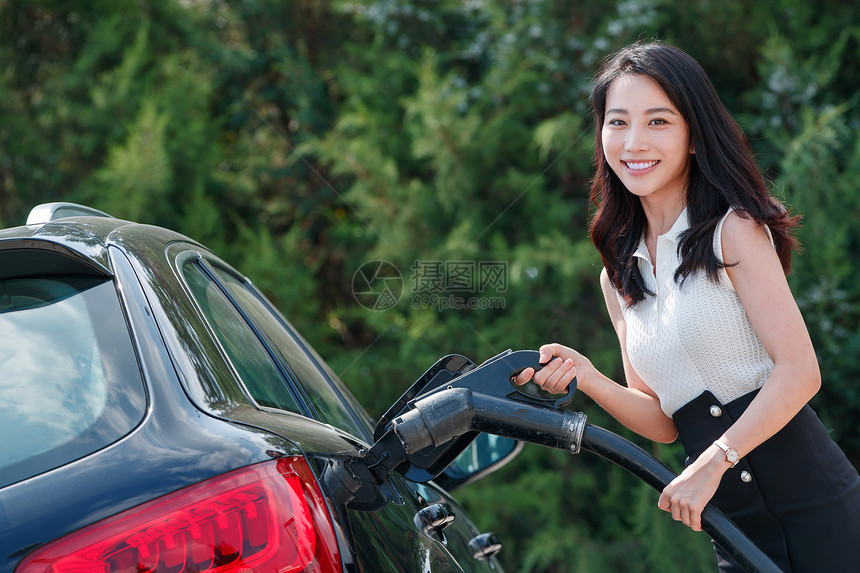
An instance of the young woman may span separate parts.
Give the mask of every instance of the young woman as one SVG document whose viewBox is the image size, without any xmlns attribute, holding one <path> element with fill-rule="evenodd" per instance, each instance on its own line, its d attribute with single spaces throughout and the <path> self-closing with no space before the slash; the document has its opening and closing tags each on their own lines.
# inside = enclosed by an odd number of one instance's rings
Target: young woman
<svg viewBox="0 0 860 573">
<path fill-rule="evenodd" d="M 695 530 L 701 530 L 701 511 L 711 500 L 786 572 L 858 571 L 856 552 L 860 545 L 860 478 L 807 403 L 821 386 L 816 354 L 785 277 L 794 243 L 790 232 L 797 221 L 770 195 L 745 138 L 720 101 L 709 79 L 695 60 L 681 50 L 659 42 L 633 44 L 608 58 L 596 77 L 591 100 L 596 118 L 595 175 L 591 192 L 598 207 L 589 232 L 605 263 L 600 280 L 608 312 L 620 342 L 626 387 L 600 374 L 586 357 L 565 345 L 547 344 L 540 349 L 542 363 L 550 362 L 537 373 L 527 369 L 516 380 L 521 384 L 532 378 L 546 390 L 561 394 L 575 375 L 580 389 L 631 430 L 658 442 L 673 442 L 679 435 L 688 455 L 687 468 L 661 492 L 657 506 Z M 718 547 L 720 571 L 741 571 Z"/>
</svg>

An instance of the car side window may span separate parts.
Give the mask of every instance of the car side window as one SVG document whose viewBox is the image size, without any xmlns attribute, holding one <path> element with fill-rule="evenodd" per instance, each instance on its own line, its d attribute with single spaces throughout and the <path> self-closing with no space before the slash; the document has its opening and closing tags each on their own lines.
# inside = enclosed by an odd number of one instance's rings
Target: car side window
<svg viewBox="0 0 860 573">
<path fill-rule="evenodd" d="M 288 326 L 270 308 L 251 287 L 230 272 L 218 266 L 213 266 L 213 270 L 229 291 L 270 341 L 288 368 L 291 375 L 299 384 L 321 420 L 366 440 L 370 437 L 369 424 L 360 418 L 358 412 L 350 405 L 348 392 L 345 388 L 337 386 L 335 381 L 327 378 Z"/>
<path fill-rule="evenodd" d="M 186 261 L 182 266 L 182 273 L 198 305 L 250 395 L 258 405 L 306 415 L 296 399 L 287 387 L 283 377 L 272 357 L 248 324 L 220 288 L 194 259 Z"/>
</svg>

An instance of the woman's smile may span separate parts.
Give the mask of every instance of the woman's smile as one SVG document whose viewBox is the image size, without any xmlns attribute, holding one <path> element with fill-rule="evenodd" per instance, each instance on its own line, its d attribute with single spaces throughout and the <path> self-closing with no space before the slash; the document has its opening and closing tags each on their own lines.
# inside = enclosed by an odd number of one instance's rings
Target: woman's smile
<svg viewBox="0 0 860 573">
<path fill-rule="evenodd" d="M 659 160 L 647 161 L 626 161 L 622 160 L 622 163 L 630 170 L 636 174 L 643 174 L 650 171 L 651 168 L 656 166 L 659 162 Z"/>
</svg>

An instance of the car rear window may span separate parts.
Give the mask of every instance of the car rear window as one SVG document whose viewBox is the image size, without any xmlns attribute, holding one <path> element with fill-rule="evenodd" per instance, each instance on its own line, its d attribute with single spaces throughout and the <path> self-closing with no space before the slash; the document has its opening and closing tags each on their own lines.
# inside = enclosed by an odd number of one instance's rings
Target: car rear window
<svg viewBox="0 0 860 573">
<path fill-rule="evenodd" d="M 0 383 L 0 483 L 2 487 L 60 466 L 103 448 L 125 435 L 142 420 L 146 406 L 145 390 L 127 326 L 113 281 L 103 278 L 30 277 L 0 280 L 0 364 L 4 365 Z"/>
</svg>

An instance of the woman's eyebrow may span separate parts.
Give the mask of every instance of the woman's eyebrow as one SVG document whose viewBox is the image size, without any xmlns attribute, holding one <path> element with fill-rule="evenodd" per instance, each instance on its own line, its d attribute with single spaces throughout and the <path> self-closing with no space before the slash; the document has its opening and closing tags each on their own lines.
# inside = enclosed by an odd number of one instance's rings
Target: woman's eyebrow
<svg viewBox="0 0 860 573">
<path fill-rule="evenodd" d="M 668 113 L 674 115 L 679 115 L 674 109 L 666 107 L 658 107 L 656 108 L 652 108 L 645 111 L 647 115 L 664 113 Z"/>
<path fill-rule="evenodd" d="M 668 113 L 676 116 L 679 114 L 674 109 L 666 107 L 657 107 L 645 110 L 645 114 L 648 115 L 664 113 Z M 629 113 L 628 110 L 621 108 L 612 108 L 606 111 L 606 115 L 613 114 L 620 114 L 625 115 Z"/>
</svg>

